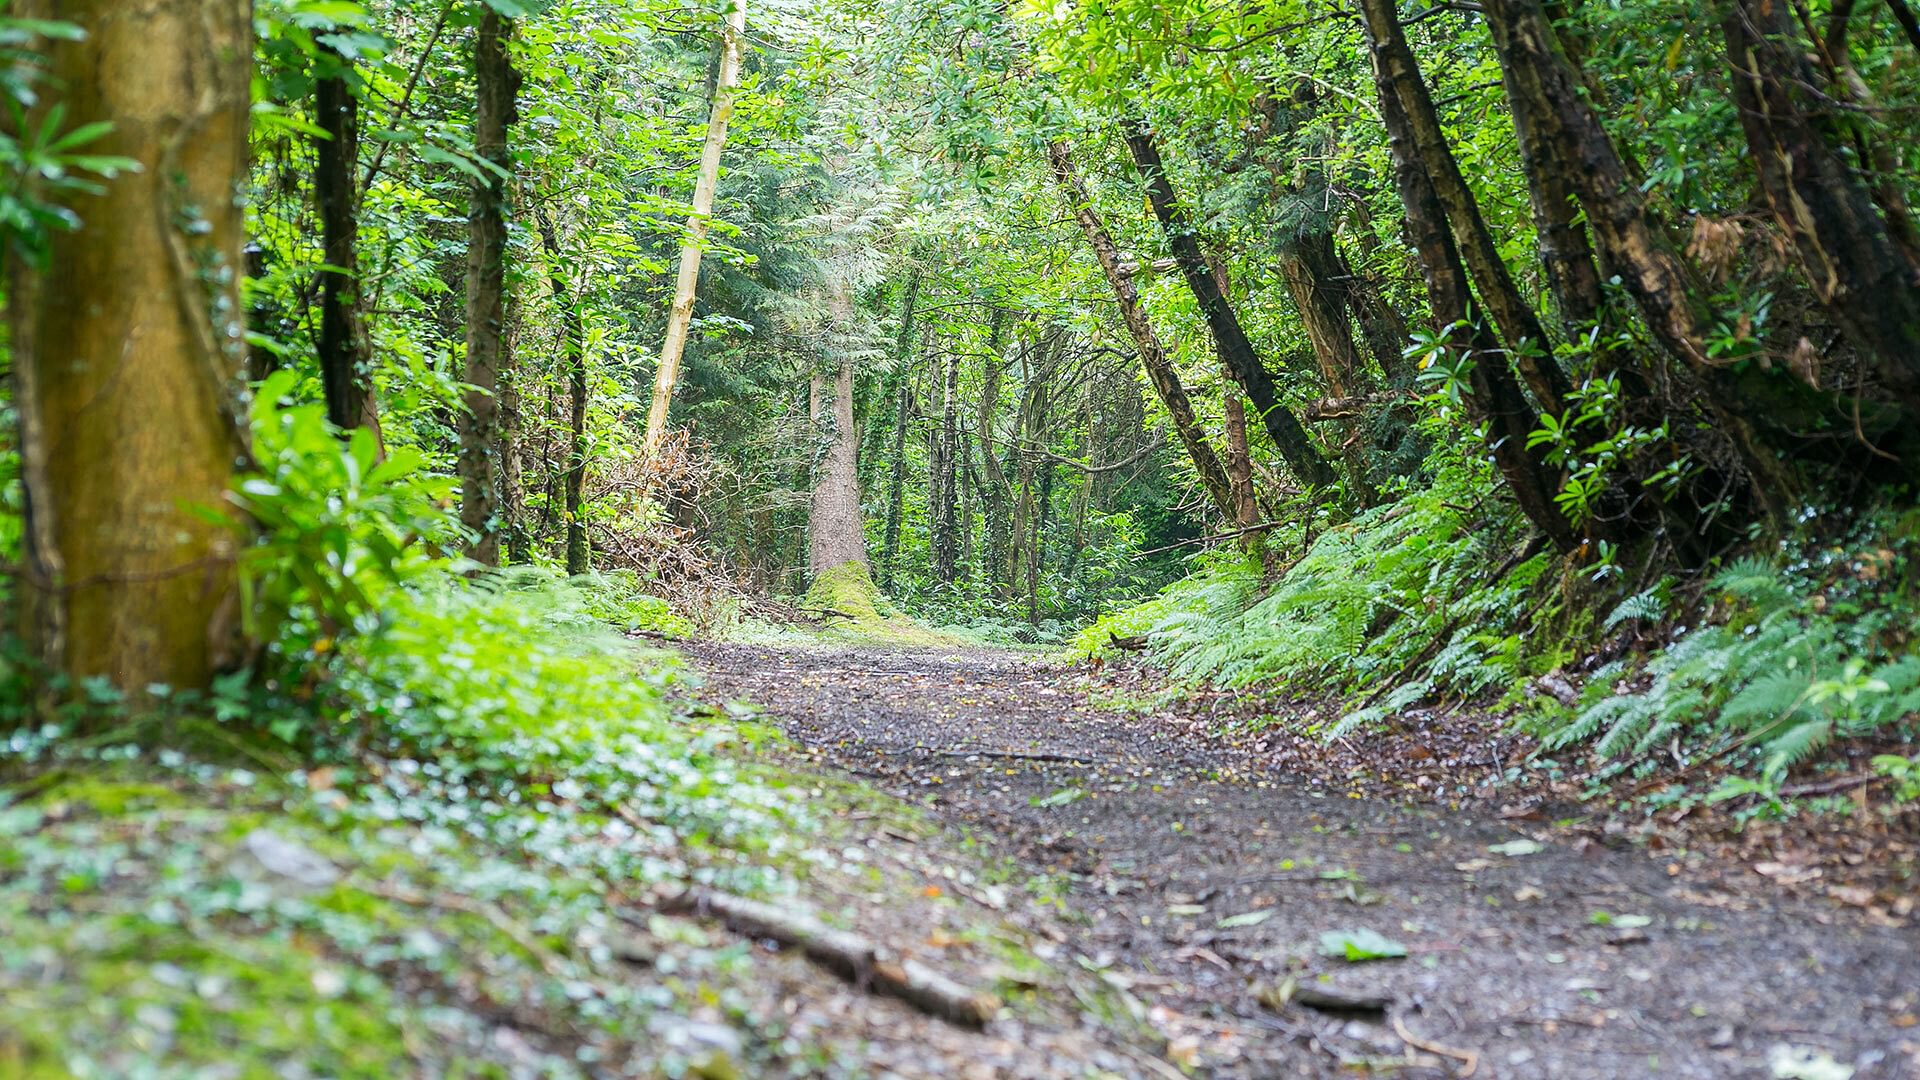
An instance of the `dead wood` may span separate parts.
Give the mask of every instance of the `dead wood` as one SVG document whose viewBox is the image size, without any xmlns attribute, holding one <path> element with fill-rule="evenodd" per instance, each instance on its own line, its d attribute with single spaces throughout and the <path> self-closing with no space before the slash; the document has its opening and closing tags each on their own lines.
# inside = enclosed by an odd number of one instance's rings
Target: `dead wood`
<svg viewBox="0 0 1920 1080">
<path fill-rule="evenodd" d="M 896 997 L 934 1016 L 968 1028 L 981 1028 L 998 1013 L 1000 1002 L 993 994 L 968 988 L 942 974 L 856 933 L 829 927 L 813 915 L 704 888 L 691 888 L 662 902 L 662 911 L 714 916 L 733 931 L 758 938 L 767 938 L 801 950 L 807 957 L 863 988 Z"/>
</svg>

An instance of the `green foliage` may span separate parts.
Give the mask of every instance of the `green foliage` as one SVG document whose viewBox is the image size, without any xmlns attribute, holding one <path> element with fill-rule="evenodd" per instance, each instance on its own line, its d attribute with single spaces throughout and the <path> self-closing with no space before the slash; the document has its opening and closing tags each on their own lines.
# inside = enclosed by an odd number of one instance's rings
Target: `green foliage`
<svg viewBox="0 0 1920 1080">
<path fill-rule="evenodd" d="M 1621 768 L 1676 740 L 1691 753 L 1736 753 L 1757 767 L 1762 783 L 1777 786 L 1782 777 L 1836 739 L 1899 732 L 1920 707 L 1920 656 L 1911 652 L 1912 601 L 1872 586 L 1905 573 L 1906 545 L 1883 549 L 1876 542 L 1854 553 L 1834 549 L 1802 554 L 1783 565 L 1754 556 L 1736 558 L 1711 579 L 1708 586 L 1721 612 L 1719 621 L 1692 628 L 1648 658 L 1617 660 L 1594 673 L 1577 708 L 1535 715 L 1522 725 L 1539 736 L 1546 753 L 1589 742 L 1596 756 Z M 1609 620 L 1610 626 L 1662 610 L 1645 592 L 1624 602 Z M 1722 797 L 1757 791 L 1743 787 Z"/>
<path fill-rule="evenodd" d="M 373 434 L 362 427 L 344 443 L 319 404 L 291 404 L 286 397 L 296 378 L 283 370 L 260 386 L 251 411 L 256 472 L 239 478 L 230 498 L 248 517 L 244 522 L 219 513 L 217 519 L 232 524 L 244 544 L 239 561 L 245 629 L 287 663 L 302 663 L 327 650 L 326 642 L 344 632 L 373 633 L 383 624 L 382 606 L 396 587 L 441 565 L 463 534 L 448 510 L 454 481 L 425 471 L 421 455 L 411 447 L 396 447 L 383 459 Z"/>
<path fill-rule="evenodd" d="M 124 157 L 87 153 L 84 149 L 110 134 L 113 124 L 101 120 L 75 126 L 67 123 L 65 104 L 57 101 L 29 115 L 40 104 L 46 78 L 43 50 L 50 41 L 78 41 L 83 32 L 71 23 L 0 15 L 0 105 L 8 122 L 0 125 L 0 246 L 38 266 L 45 262 L 52 233 L 78 229 L 82 219 L 70 203 L 105 190 L 104 183 L 125 172 L 138 170 L 138 163 Z"/>
<path fill-rule="evenodd" d="M 1891 795 L 1896 802 L 1905 803 L 1920 801 L 1920 757 L 1903 757 L 1899 755 L 1885 754 L 1875 756 L 1870 763 L 1878 775 L 1887 777 L 1893 781 Z"/>
</svg>

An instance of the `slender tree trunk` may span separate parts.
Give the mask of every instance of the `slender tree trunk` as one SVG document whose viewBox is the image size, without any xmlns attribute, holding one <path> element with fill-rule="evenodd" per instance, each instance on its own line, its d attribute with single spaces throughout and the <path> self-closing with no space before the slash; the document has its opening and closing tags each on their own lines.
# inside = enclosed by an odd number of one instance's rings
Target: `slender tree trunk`
<svg viewBox="0 0 1920 1080">
<path fill-rule="evenodd" d="M 508 129 L 516 118 L 515 100 L 520 81 L 508 51 L 514 25 L 489 6 L 483 13 L 474 52 L 477 94 L 474 143 L 477 156 L 494 166 L 472 185 L 467 260 L 467 339 L 465 407 L 458 419 L 460 443 L 457 465 L 462 487 L 461 521 L 472 534 L 468 556 L 483 566 L 498 566 L 501 523 L 498 486 L 498 391 L 500 371 L 507 360 L 505 344 L 505 256 L 508 239 L 506 173 L 512 166 L 507 147 Z"/>
<path fill-rule="evenodd" d="M 1092 204 L 1091 197 L 1073 161 L 1071 149 L 1063 139 L 1050 142 L 1048 152 L 1052 172 L 1110 285 L 1143 365 L 1214 506 L 1229 520 L 1235 514 L 1231 480 L 1201 429 L 1190 400 L 1142 306 L 1131 271 Z"/>
<path fill-rule="evenodd" d="M 1478 295 L 1506 343 L 1510 359 L 1542 407 L 1556 414 L 1562 413 L 1572 385 L 1551 354 L 1551 342 L 1533 309 L 1519 293 L 1474 197 L 1444 136 L 1434 104 L 1404 34 L 1392 0 L 1360 0 L 1383 92 L 1394 94 L 1407 123 L 1410 142 L 1451 233 L 1453 248 L 1479 288 Z"/>
<path fill-rule="evenodd" d="M 507 323 L 498 388 L 499 411 L 497 460 L 499 464 L 500 514 L 508 564 L 524 565 L 531 561 L 531 539 L 527 529 L 523 458 L 524 420 L 520 387 L 521 373 L 517 364 L 520 332 L 522 324 L 521 299 L 512 283 L 508 283 L 509 296 L 505 306 Z"/>
<path fill-rule="evenodd" d="M 903 378 L 896 395 L 895 425 L 891 438 L 887 504 L 880 574 L 880 583 L 883 590 L 891 590 L 897 561 L 904 515 L 906 468 L 906 437 L 911 418 L 911 387 Z"/>
<path fill-rule="evenodd" d="M 942 365 L 941 419 L 936 435 L 938 451 L 934 458 L 936 503 L 933 509 L 933 550 L 934 576 L 943 583 L 956 580 L 958 557 L 958 519 L 957 424 L 959 357 L 948 351 Z"/>
<path fill-rule="evenodd" d="M 73 205 L 82 227 L 52 232 L 46 265 L 29 264 L 9 244 L 7 306 L 25 503 L 20 605 L 26 639 L 51 670 L 78 680 L 101 677 L 131 695 L 153 685 L 203 689 L 215 671 L 241 662 L 232 531 L 194 511 L 221 508 L 236 460 L 247 456 L 244 430 L 235 414 L 240 374 L 246 361 L 239 288 L 244 266 L 244 220 L 238 198 L 246 179 L 252 22 L 247 0 L 42 0 L 15 6 L 19 16 L 63 20 L 84 30 L 84 39 L 48 41 L 44 56 L 67 126 L 112 124 L 87 152 L 131 158 L 142 165 Z M 47 116 L 45 102 L 25 118 L 34 127 Z"/>
<path fill-rule="evenodd" d="M 321 314 L 317 350 L 329 420 L 344 430 L 364 426 L 380 437 L 377 403 L 371 381 L 372 351 L 360 298 L 357 236 L 359 195 L 356 187 L 358 144 L 358 99 L 349 82 L 352 62 L 324 42 L 318 46 L 323 73 L 316 83 L 316 123 L 323 136 L 315 139 L 314 189 L 322 236 L 323 261 L 328 267 L 321 272 Z"/>
<path fill-rule="evenodd" d="M 1276 448 L 1303 483 L 1327 487 L 1335 481 L 1335 472 L 1317 450 L 1295 414 L 1280 402 L 1272 378 L 1243 330 L 1230 303 L 1216 283 L 1193 228 L 1179 202 L 1149 129 L 1141 122 L 1127 126 L 1126 142 L 1147 189 L 1148 199 L 1173 252 L 1174 257 L 1205 318 L 1221 359 L 1251 400 Z"/>
<path fill-rule="evenodd" d="M 1473 414 L 1484 422 L 1489 451 L 1523 514 L 1562 551 L 1573 550 L 1579 539 L 1554 502 L 1556 485 L 1545 462 L 1525 445 L 1539 421 L 1508 367 L 1499 340 L 1471 310 L 1467 271 L 1447 225 L 1445 212 L 1413 135 L 1413 127 L 1396 81 L 1411 75 L 1406 66 L 1410 61 L 1390 0 L 1362 0 L 1380 105 L 1388 133 L 1397 190 L 1405 211 L 1408 236 L 1418 254 L 1436 325 L 1463 327 L 1470 393 L 1466 397 Z"/>
<path fill-rule="evenodd" d="M 719 40 L 719 68 L 689 216 L 681 249 L 678 275 L 655 379 L 644 444 L 649 453 L 656 451 L 665 435 L 669 409 L 688 335 L 695 302 L 703 244 L 708 231 L 720 164 L 733 105 L 733 93 L 738 84 L 747 13 L 746 0 L 733 0 Z"/>
<path fill-rule="evenodd" d="M 1253 483 L 1253 475 L 1245 410 L 1237 389 L 1232 383 L 1230 373 L 1223 369 L 1224 382 L 1222 389 L 1226 452 L 1225 466 L 1232 490 L 1232 513 L 1230 519 L 1236 525 L 1243 528 L 1258 524 L 1259 514 Z"/>
<path fill-rule="evenodd" d="M 1008 317 L 1005 309 L 996 307 L 992 313 L 988 349 L 982 361 L 985 366 L 976 420 L 984 470 L 981 494 L 987 529 L 986 562 L 989 582 L 997 598 L 1005 600 L 1011 597 L 1012 581 L 1009 551 L 1012 532 L 1010 519 L 1011 489 L 995 445 L 995 432 L 1003 367 L 1001 355 Z M 1008 453 L 1019 453 L 1017 446 Z"/>
<path fill-rule="evenodd" d="M 1814 292 L 1849 339 L 1875 359 L 1877 374 L 1910 412 L 1920 413 L 1920 268 L 1900 249 L 1861 177 L 1835 149 L 1831 121 L 1822 115 L 1824 104 L 1814 99 L 1817 82 L 1805 58 L 1787 6 L 1780 0 L 1729 0 L 1721 23 L 1732 68 L 1734 96 L 1763 197 L 1784 234 L 1790 237 Z"/>
<path fill-rule="evenodd" d="M 550 213 L 542 206 L 534 213 L 548 259 L 549 286 L 553 302 L 562 312 L 561 342 L 568 389 L 568 449 L 564 475 L 562 516 L 565 522 L 564 559 L 568 575 L 585 574 L 590 568 L 590 550 L 583 514 L 583 501 L 588 452 L 586 424 L 588 397 L 584 288 L 570 288 L 564 276 L 557 232 Z"/>
<path fill-rule="evenodd" d="M 868 565 L 857 470 L 858 436 L 854 421 L 852 368 L 850 361 L 842 359 L 829 385 L 823 373 L 813 375 L 816 436 L 826 444 L 816 471 L 809 513 L 809 569 L 816 575 L 851 562 Z"/>
</svg>

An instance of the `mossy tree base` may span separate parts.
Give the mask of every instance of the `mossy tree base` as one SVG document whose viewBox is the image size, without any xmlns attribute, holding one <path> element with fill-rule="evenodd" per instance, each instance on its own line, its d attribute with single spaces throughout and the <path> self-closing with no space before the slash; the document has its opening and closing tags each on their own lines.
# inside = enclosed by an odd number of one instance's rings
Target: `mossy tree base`
<svg viewBox="0 0 1920 1080">
<path fill-rule="evenodd" d="M 868 566 L 860 561 L 851 560 L 817 573 L 801 604 L 806 610 L 825 613 L 828 620 L 826 631 L 830 636 L 889 644 L 940 646 L 963 644 L 960 640 L 925 626 L 899 612 L 874 582 Z"/>
</svg>

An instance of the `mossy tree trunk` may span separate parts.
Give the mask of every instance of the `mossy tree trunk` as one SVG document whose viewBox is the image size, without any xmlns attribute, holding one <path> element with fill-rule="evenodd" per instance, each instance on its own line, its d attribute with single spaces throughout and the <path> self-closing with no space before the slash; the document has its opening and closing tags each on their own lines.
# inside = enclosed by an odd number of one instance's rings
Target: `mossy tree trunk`
<svg viewBox="0 0 1920 1080">
<path fill-rule="evenodd" d="M 237 382 L 246 360 L 239 287 L 244 268 L 244 223 L 238 198 L 246 173 L 252 22 L 247 0 L 43 0 L 14 8 L 18 15 L 67 21 L 85 31 L 84 39 L 49 43 L 47 66 L 68 126 L 105 122 L 114 127 L 87 152 L 131 158 L 142 166 L 72 205 L 83 226 L 54 234 L 44 268 L 10 257 L 8 301 L 26 503 L 22 582 L 27 636 L 53 669 L 77 679 L 102 677 L 128 693 L 156 684 L 197 689 L 239 656 L 232 531 L 191 508 L 218 508 L 246 444 L 236 411 Z"/>
<path fill-rule="evenodd" d="M 461 521 L 472 534 L 468 556 L 484 566 L 499 565 L 502 527 L 499 484 L 500 418 L 497 395 L 507 351 L 505 256 L 508 238 L 508 198 L 506 173 L 512 166 L 507 145 L 508 131 L 516 116 L 515 102 L 520 80 L 508 52 L 514 24 L 489 6 L 483 13 L 474 52 L 477 95 L 474 142 L 476 155 L 493 166 L 472 184 L 467 259 L 466 358 L 465 379 L 469 386 L 458 421 L 459 440 L 458 467 L 462 493 Z"/>
<path fill-rule="evenodd" d="M 868 567 L 857 469 L 858 437 L 854 422 L 852 362 L 842 359 L 830 380 L 824 373 L 814 373 L 811 396 L 816 445 L 820 445 L 809 510 L 809 569 L 815 575 L 851 562 Z"/>
</svg>

